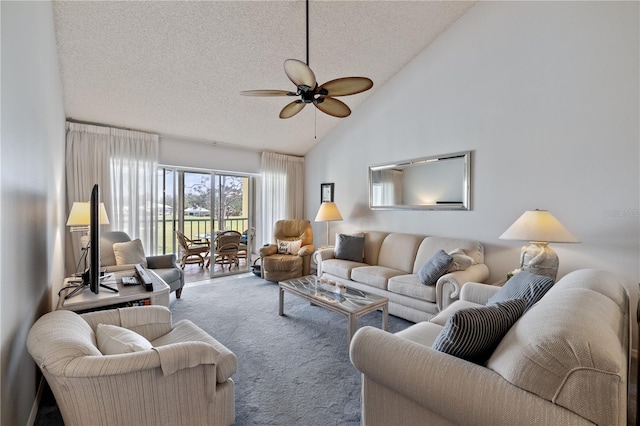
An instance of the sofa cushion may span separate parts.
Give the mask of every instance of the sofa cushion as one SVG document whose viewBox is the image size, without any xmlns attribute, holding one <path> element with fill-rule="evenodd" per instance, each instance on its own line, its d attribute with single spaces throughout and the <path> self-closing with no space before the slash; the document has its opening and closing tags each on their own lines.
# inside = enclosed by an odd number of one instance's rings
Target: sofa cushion
<svg viewBox="0 0 640 426">
<path fill-rule="evenodd" d="M 96 330 L 96 337 L 98 349 L 105 355 L 111 355 L 135 352 L 152 349 L 152 344 L 146 338 L 135 332 L 126 328 L 108 324 L 98 324 Z"/>
<path fill-rule="evenodd" d="M 384 240 L 380 248 L 377 265 L 398 270 L 406 274 L 414 273 L 413 266 L 417 250 L 424 237 L 412 234 L 390 233 Z"/>
<path fill-rule="evenodd" d="M 336 242 L 334 255 L 336 259 L 348 260 L 358 262 L 363 262 L 364 258 L 364 244 L 365 240 L 364 236 L 360 236 L 341 234 L 336 234 Z"/>
<path fill-rule="evenodd" d="M 447 271 L 448 272 L 462 271 L 467 269 L 475 263 L 474 259 L 466 254 L 463 249 L 457 248 L 447 253 L 452 257 L 452 261 Z"/>
<path fill-rule="evenodd" d="M 432 323 L 423 321 L 410 326 L 394 334 L 398 336 L 422 345 L 431 347 L 437 337 L 442 330 L 442 326 L 437 325 Z"/>
<path fill-rule="evenodd" d="M 484 263 L 484 250 L 483 245 L 475 241 L 454 238 L 434 237 L 427 237 L 421 242 L 416 255 L 412 273 L 416 273 L 427 260 L 434 255 L 437 251 L 442 249 L 446 252 L 450 252 L 456 249 L 464 250 L 465 254 L 473 258 L 475 263 Z"/>
<path fill-rule="evenodd" d="M 504 335 L 523 313 L 526 305 L 525 301 L 521 299 L 515 299 L 497 303 L 496 305 L 463 309 L 456 312 L 448 319 L 432 346 L 433 349 L 473 362 L 482 363 L 489 357 Z"/>
<path fill-rule="evenodd" d="M 504 285 L 495 295 L 488 299 L 488 305 L 511 299 L 524 299 L 526 302 L 526 310 L 530 309 L 535 303 L 543 297 L 546 292 L 550 289 L 554 282 L 551 278 L 530 273 L 531 272 L 523 271 L 516 274 L 505 283 Z"/>
<path fill-rule="evenodd" d="M 403 275 L 403 272 L 395 269 L 381 266 L 362 266 L 353 269 L 351 272 L 351 280 L 361 283 L 367 284 L 378 288 L 386 290 L 389 278 L 399 275 Z"/>
<path fill-rule="evenodd" d="M 358 267 L 369 266 L 364 263 L 350 261 L 339 259 L 327 259 L 322 262 L 322 269 L 323 273 L 327 273 L 343 279 L 351 279 L 351 274 L 353 269 Z"/>
<path fill-rule="evenodd" d="M 439 250 L 421 267 L 417 274 L 422 284 L 429 286 L 431 285 L 435 285 L 439 278 L 446 273 L 453 259 L 452 257 L 442 250 Z"/>
<path fill-rule="evenodd" d="M 147 266 L 147 262 L 144 250 L 143 245 L 140 239 L 136 239 L 131 241 L 115 243 L 113 245 L 113 251 L 117 265 L 121 265 L 140 264 L 146 268 Z"/>
<path fill-rule="evenodd" d="M 387 288 L 388 286 L 388 291 L 398 294 L 404 295 L 409 297 L 435 303 L 436 301 L 436 286 L 426 286 L 421 283 L 420 280 L 416 274 L 406 274 L 404 275 L 400 275 L 389 278 Z"/>
</svg>

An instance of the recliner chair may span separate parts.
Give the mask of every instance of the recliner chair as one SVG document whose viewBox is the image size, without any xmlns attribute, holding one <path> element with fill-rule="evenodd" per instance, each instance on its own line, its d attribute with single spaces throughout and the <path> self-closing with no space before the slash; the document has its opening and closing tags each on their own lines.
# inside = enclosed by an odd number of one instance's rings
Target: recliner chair
<svg viewBox="0 0 640 426">
<path fill-rule="evenodd" d="M 267 280 L 276 282 L 299 277 L 310 274 L 310 266 L 311 256 L 315 250 L 313 243 L 313 231 L 309 220 L 299 219 L 278 220 L 274 225 L 273 240 L 273 244 L 266 245 L 260 248 L 261 269 L 262 277 Z M 289 242 L 296 242 L 300 239 L 300 248 L 292 253 L 286 253 L 283 248 Z M 279 251 L 279 243 L 286 242 L 281 246 Z"/>
<path fill-rule="evenodd" d="M 152 270 L 160 276 L 160 278 L 168 284 L 171 292 L 176 291 L 176 298 L 180 298 L 184 284 L 184 274 L 181 268 L 177 265 L 175 253 L 166 255 L 146 256 L 147 268 Z M 132 240 L 127 233 L 120 231 L 101 232 L 100 252 L 101 262 L 101 267 L 105 268 L 107 272 L 114 272 L 119 270 L 132 269 L 134 264 L 117 265 L 116 258 L 113 248 L 114 243 L 130 242 Z"/>
</svg>

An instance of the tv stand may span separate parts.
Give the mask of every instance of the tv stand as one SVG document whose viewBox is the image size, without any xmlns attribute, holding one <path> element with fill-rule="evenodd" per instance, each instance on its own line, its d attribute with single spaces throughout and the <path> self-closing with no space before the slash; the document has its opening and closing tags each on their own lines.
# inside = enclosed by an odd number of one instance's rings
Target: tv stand
<svg viewBox="0 0 640 426">
<path fill-rule="evenodd" d="M 83 274 L 83 278 L 81 283 L 74 289 L 70 292 L 66 294 L 64 298 L 68 299 L 72 297 L 77 294 L 84 289 L 90 286 L 89 282 L 88 277 L 85 276 L 88 274 Z M 98 287 L 109 290 L 118 294 L 119 290 L 103 283 L 100 283 Z M 102 280 L 102 276 L 100 279 Z"/>
<path fill-rule="evenodd" d="M 126 286 L 122 284 L 122 276 L 135 276 L 135 269 L 114 272 L 105 285 L 109 285 L 112 289 L 117 288 L 119 292 L 103 291 L 97 294 L 87 291 L 77 293 L 73 298 L 66 298 L 67 294 L 79 289 L 65 289 L 61 291 L 56 309 L 70 310 L 78 313 L 132 306 L 158 305 L 169 306 L 169 287 L 153 270 L 145 270 L 152 282 L 152 290 L 148 291 L 143 285 Z M 73 283 L 74 278 L 66 278 L 62 287 L 68 286 Z"/>
</svg>

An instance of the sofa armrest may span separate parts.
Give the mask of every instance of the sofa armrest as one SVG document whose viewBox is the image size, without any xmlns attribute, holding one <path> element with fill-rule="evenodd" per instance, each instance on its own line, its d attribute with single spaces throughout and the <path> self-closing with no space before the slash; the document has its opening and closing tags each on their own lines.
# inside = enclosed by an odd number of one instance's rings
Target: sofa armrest
<svg viewBox="0 0 640 426">
<path fill-rule="evenodd" d="M 416 404 L 453 424 L 479 424 L 510 425 L 522 423 L 523 419 L 527 419 L 527 424 L 546 424 L 551 417 L 557 423 L 580 423 L 586 421 L 568 410 L 514 386 L 492 370 L 454 357 L 373 327 L 367 326 L 356 331 L 350 346 L 350 357 L 353 364 L 363 375 L 363 382 L 372 381 L 384 390 L 363 394 L 363 410 L 377 412 L 393 405 L 394 398 L 412 401 L 411 405 Z M 393 423 L 385 424 L 400 424 L 397 418 Z M 372 424 L 384 424 L 379 421 Z"/>
<path fill-rule="evenodd" d="M 165 255 L 148 256 L 147 259 L 148 269 L 161 269 L 178 268 L 176 261 L 176 257 L 175 254 L 167 254 Z"/>
<path fill-rule="evenodd" d="M 313 256 L 316 263 L 317 272 L 317 276 L 320 277 L 322 276 L 322 261 L 335 258 L 335 252 L 333 247 L 324 247 L 326 248 L 321 248 L 316 251 Z"/>
<path fill-rule="evenodd" d="M 475 264 L 465 270 L 448 273 L 439 278 L 436 284 L 436 301 L 438 309 L 442 310 L 459 297 L 460 291 L 463 285 L 467 282 L 482 282 L 488 278 L 489 274 L 488 267 L 484 264 Z"/>
<path fill-rule="evenodd" d="M 487 303 L 489 298 L 496 294 L 502 287 L 492 285 L 474 282 L 466 282 L 463 286 L 460 292 L 460 300 L 472 302 L 483 305 Z"/>
</svg>

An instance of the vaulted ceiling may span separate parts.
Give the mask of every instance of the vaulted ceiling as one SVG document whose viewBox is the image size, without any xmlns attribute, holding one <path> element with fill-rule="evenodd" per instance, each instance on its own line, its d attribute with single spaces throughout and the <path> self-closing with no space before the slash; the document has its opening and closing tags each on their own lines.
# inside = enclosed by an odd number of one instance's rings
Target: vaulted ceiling
<svg viewBox="0 0 640 426">
<path fill-rule="evenodd" d="M 309 106 L 291 119 L 278 119 L 279 111 L 293 99 L 286 97 L 248 97 L 239 95 L 242 90 L 265 89 L 296 90 L 283 70 L 284 60 L 290 58 L 306 61 L 305 2 L 301 0 L 286 1 L 54 1 L 54 19 L 64 93 L 66 115 L 70 119 L 206 141 L 303 156 L 343 119 L 331 117 Z M 473 1 L 314 1 L 309 3 L 309 63 L 320 84 L 339 77 L 364 76 L 373 79 L 374 87 L 366 92 L 341 98 L 354 112 L 388 80 L 474 5 Z"/>
</svg>

